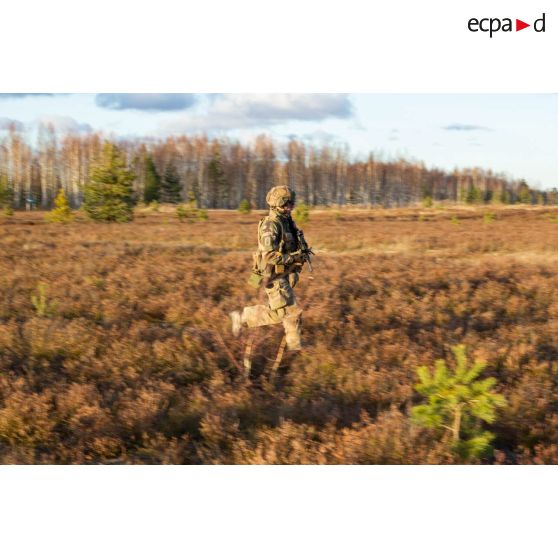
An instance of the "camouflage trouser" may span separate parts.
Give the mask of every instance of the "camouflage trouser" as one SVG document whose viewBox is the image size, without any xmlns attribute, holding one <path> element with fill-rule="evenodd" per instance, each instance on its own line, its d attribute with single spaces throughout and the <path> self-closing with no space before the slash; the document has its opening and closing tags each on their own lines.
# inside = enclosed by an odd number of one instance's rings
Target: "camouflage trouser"
<svg viewBox="0 0 558 558">
<path fill-rule="evenodd" d="M 256 305 L 243 308 L 241 320 L 249 327 L 256 327 L 281 323 L 283 324 L 288 349 L 293 350 L 299 350 L 301 346 L 300 330 L 301 326 L 301 316 L 302 312 L 301 308 L 297 306 L 294 294 L 293 289 L 298 280 L 298 273 L 292 273 L 287 277 L 282 277 L 274 281 L 270 288 L 265 289 L 268 299 L 268 305 Z"/>
</svg>

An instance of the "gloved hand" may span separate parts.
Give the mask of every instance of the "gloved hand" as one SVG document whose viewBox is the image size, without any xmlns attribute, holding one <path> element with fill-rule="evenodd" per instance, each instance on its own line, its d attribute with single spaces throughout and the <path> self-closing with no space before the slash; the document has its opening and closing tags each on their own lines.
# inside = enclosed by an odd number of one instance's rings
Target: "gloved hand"
<svg viewBox="0 0 558 558">
<path fill-rule="evenodd" d="M 298 251 L 290 253 L 285 259 L 284 261 L 285 265 L 289 265 L 298 263 L 301 264 L 303 263 L 303 256 L 301 250 L 298 250 Z"/>
</svg>

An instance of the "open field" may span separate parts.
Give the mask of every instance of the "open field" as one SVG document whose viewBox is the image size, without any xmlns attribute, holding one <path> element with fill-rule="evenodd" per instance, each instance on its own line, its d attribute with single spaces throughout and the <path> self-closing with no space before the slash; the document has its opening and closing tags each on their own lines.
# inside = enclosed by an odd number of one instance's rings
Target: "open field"
<svg viewBox="0 0 558 558">
<path fill-rule="evenodd" d="M 444 436 L 410 422 L 409 410 L 422 399 L 414 389 L 417 367 L 443 357 L 451 362 L 451 346 L 465 343 L 470 357 L 488 362 L 483 375 L 497 378 L 497 389 L 509 402 L 487 429 L 494 433 L 493 449 L 481 463 L 558 463 L 558 208 L 455 208 L 435 209 L 363 210 L 315 210 L 303 229 L 316 254 L 314 274 L 305 270 L 296 291 L 304 312 L 304 353 L 286 356 L 277 374 L 269 372 L 283 333 L 280 327 L 259 330 L 251 377 L 244 378 L 242 364 L 245 337 L 233 338 L 228 329 L 227 312 L 263 299 L 246 285 L 260 211 L 248 215 L 212 210 L 206 222 L 179 223 L 172 211 L 139 212 L 132 224 L 108 225 L 77 222 L 68 225 L 46 224 L 40 211 L 0 218 L 0 463 L 458 463 Z"/>
</svg>

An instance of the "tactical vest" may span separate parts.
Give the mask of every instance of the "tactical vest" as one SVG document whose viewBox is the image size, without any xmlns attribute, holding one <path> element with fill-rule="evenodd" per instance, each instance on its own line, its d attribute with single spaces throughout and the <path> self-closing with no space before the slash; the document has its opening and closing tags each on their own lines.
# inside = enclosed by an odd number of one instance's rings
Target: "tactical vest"
<svg viewBox="0 0 558 558">
<path fill-rule="evenodd" d="M 261 227 L 266 220 L 271 220 L 279 226 L 281 238 L 279 243 L 278 250 L 281 254 L 288 254 L 297 250 L 298 244 L 295 232 L 276 214 L 268 215 L 261 219 L 258 226 L 258 250 L 253 254 L 254 264 L 254 269 L 262 273 L 265 271 L 266 264 L 263 260 L 262 255 L 267 249 L 261 245 L 260 241 L 261 237 Z M 280 274 L 286 270 L 276 269 L 276 274 Z M 275 266 L 279 268 L 284 266 Z"/>
</svg>

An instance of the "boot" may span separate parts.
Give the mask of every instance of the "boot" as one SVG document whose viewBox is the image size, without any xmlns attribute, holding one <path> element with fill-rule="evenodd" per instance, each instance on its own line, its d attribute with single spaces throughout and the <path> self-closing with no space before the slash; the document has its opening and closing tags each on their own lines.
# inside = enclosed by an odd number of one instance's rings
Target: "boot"
<svg viewBox="0 0 558 558">
<path fill-rule="evenodd" d="M 232 332 L 235 337 L 238 337 L 240 334 L 242 324 L 241 321 L 241 315 L 239 311 L 234 311 L 229 314 L 229 316 L 231 320 L 231 326 Z"/>
</svg>

